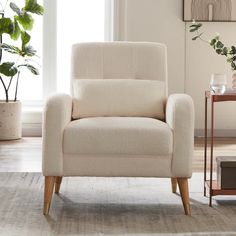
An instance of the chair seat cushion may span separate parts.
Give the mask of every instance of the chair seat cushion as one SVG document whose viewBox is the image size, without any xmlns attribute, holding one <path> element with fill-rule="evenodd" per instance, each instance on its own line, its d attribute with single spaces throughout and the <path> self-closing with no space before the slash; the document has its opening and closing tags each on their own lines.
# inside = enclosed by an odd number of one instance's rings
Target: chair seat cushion
<svg viewBox="0 0 236 236">
<path fill-rule="evenodd" d="M 96 155 L 96 156 L 109 154 L 120 155 L 140 155 L 163 156 L 172 154 L 173 138 L 171 128 L 166 123 L 156 119 L 140 117 L 92 117 L 90 118 L 84 118 L 70 122 L 64 130 L 63 151 L 66 154 Z"/>
</svg>

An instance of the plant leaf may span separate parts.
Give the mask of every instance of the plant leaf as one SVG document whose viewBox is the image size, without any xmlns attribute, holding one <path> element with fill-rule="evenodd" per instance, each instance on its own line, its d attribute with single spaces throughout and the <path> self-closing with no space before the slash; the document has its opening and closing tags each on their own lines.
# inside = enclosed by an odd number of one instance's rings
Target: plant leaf
<svg viewBox="0 0 236 236">
<path fill-rule="evenodd" d="M 236 66 L 236 64 L 233 62 L 232 61 L 231 66 L 232 70 L 235 70 Z"/>
<path fill-rule="evenodd" d="M 227 56 L 228 52 L 228 48 L 226 47 L 223 48 L 223 53 L 222 51 L 223 55 Z"/>
<path fill-rule="evenodd" d="M 219 48 L 223 48 L 224 46 L 224 44 L 220 41 L 219 40 L 216 44 L 216 47 Z"/>
<path fill-rule="evenodd" d="M 231 46 L 231 49 L 229 53 L 232 54 L 236 54 L 236 47 L 235 46 Z"/>
<path fill-rule="evenodd" d="M 14 24 L 13 22 L 14 29 L 12 35 L 11 33 L 11 37 L 13 40 L 17 40 L 19 38 L 21 31 L 21 30 L 18 23 L 16 19 L 14 19 Z"/>
<path fill-rule="evenodd" d="M 39 75 L 39 70 L 32 65 L 30 64 L 20 64 L 22 65 L 18 65 L 18 68 L 22 67 L 26 67 L 29 71 L 35 75 Z"/>
<path fill-rule="evenodd" d="M 196 23 L 196 27 L 200 28 L 202 25 L 202 23 L 198 23 L 197 25 Z"/>
<path fill-rule="evenodd" d="M 26 44 L 30 41 L 31 37 L 26 31 L 22 31 L 21 34 L 22 47 L 22 51 L 23 50 Z"/>
<path fill-rule="evenodd" d="M 0 49 L 4 49 L 3 50 L 13 54 L 17 54 L 20 55 L 21 51 L 18 47 L 4 43 L 0 45 Z"/>
<path fill-rule="evenodd" d="M 16 64 L 13 62 L 4 62 L 6 63 L 2 63 L 0 66 L 0 73 L 4 74 L 5 76 L 9 76 L 11 77 L 15 75 L 17 75 L 15 74 L 19 71 L 18 70 L 14 65 Z"/>
<path fill-rule="evenodd" d="M 200 37 L 198 36 L 196 36 L 191 39 L 193 40 L 195 40 Z"/>
<path fill-rule="evenodd" d="M 33 66 L 29 64 L 26 65 L 28 66 L 26 66 L 32 74 L 37 75 L 39 75 L 39 70 Z"/>
<path fill-rule="evenodd" d="M 222 49 L 216 49 L 216 53 L 219 54 L 223 53 L 222 52 Z"/>
<path fill-rule="evenodd" d="M 21 14 L 21 10 L 20 9 L 15 3 L 11 2 L 10 4 L 10 8 L 19 15 Z"/>
<path fill-rule="evenodd" d="M 25 3 L 25 8 L 24 6 L 23 10 L 33 13 L 40 15 L 43 15 L 44 11 L 44 10 L 43 6 L 39 5 L 37 2 L 37 0 L 26 0 Z"/>
<path fill-rule="evenodd" d="M 0 35 L 3 35 L 1 34 L 6 33 L 10 35 L 13 33 L 14 29 L 13 23 L 11 19 L 9 18 L 1 18 L 0 21 Z"/>
<path fill-rule="evenodd" d="M 188 31 L 193 32 L 197 31 L 197 28 L 196 27 L 194 28 L 193 28 Z"/>
<path fill-rule="evenodd" d="M 22 56 L 24 57 L 25 56 L 29 56 L 30 57 L 35 56 L 36 52 L 35 48 L 34 50 L 32 46 L 28 45 L 27 44 L 24 48 L 23 50 L 22 48 Z"/>
<path fill-rule="evenodd" d="M 196 36 L 192 38 L 192 40 L 196 40 L 196 39 L 201 37 L 203 33 L 201 33 Z"/>
<path fill-rule="evenodd" d="M 22 26 L 25 30 L 31 30 L 33 26 L 34 22 L 34 20 L 31 15 L 26 12 L 23 12 L 19 15 L 15 16 L 15 17 L 17 20 Z"/>
<path fill-rule="evenodd" d="M 216 43 L 216 39 L 212 39 L 210 43 L 211 47 L 212 46 Z"/>
</svg>

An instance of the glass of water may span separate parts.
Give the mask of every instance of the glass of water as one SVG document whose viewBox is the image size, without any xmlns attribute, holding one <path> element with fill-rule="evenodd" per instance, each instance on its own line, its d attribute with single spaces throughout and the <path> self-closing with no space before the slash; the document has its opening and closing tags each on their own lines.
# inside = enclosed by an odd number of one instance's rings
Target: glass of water
<svg viewBox="0 0 236 236">
<path fill-rule="evenodd" d="M 227 83 L 226 74 L 223 74 L 215 73 L 211 75 L 211 79 L 210 84 L 211 91 L 212 91 L 217 94 L 222 94 L 226 91 L 227 85 Z"/>
</svg>

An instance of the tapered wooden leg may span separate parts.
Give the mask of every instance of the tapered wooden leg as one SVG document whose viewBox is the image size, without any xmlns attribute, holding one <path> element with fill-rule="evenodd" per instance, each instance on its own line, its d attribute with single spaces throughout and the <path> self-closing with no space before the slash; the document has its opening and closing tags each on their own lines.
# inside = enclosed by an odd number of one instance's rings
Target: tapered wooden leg
<svg viewBox="0 0 236 236">
<path fill-rule="evenodd" d="M 52 198 L 54 185 L 55 181 L 55 177 L 53 176 L 45 176 L 45 180 L 44 197 L 44 208 L 43 213 L 44 215 L 48 215 L 49 211 Z"/>
<path fill-rule="evenodd" d="M 60 186 L 62 181 L 62 177 L 56 177 L 55 184 L 55 193 L 58 194 L 60 189 Z"/>
<path fill-rule="evenodd" d="M 183 204 L 183 205 L 185 212 L 186 215 L 190 215 L 191 214 L 190 207 L 189 195 L 188 184 L 188 179 L 186 178 L 177 178 L 177 180 L 181 196 Z"/>
<path fill-rule="evenodd" d="M 176 193 L 177 187 L 177 178 L 171 178 L 172 189 L 172 193 Z"/>
</svg>

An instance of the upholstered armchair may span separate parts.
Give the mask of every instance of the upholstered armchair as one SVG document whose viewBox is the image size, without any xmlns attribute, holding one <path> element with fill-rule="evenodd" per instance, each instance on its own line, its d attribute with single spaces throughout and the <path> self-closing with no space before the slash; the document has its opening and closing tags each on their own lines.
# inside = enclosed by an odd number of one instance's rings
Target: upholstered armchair
<svg viewBox="0 0 236 236">
<path fill-rule="evenodd" d="M 48 215 L 53 193 L 59 193 L 62 177 L 73 176 L 134 177 L 148 177 L 171 178 L 172 189 L 174 193 L 178 184 L 185 214 L 190 214 L 188 180 L 191 176 L 192 170 L 194 111 L 192 99 L 187 94 L 179 94 L 167 95 L 167 58 L 165 45 L 156 43 L 128 42 L 111 42 L 107 43 L 83 43 L 74 45 L 72 49 L 72 68 L 71 77 L 72 95 L 58 94 L 48 99 L 44 111 L 43 138 L 43 174 L 45 178 L 44 207 L 44 214 Z"/>
</svg>

